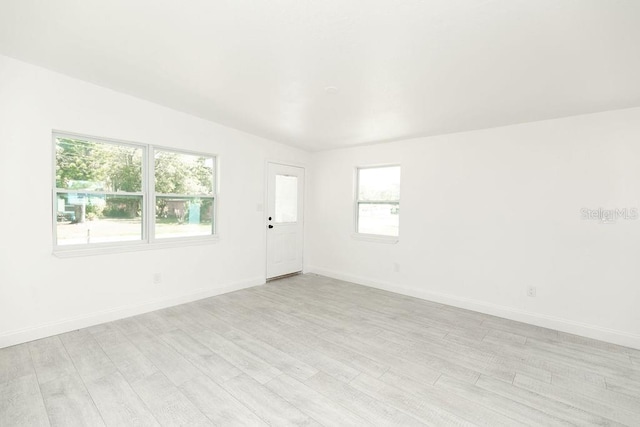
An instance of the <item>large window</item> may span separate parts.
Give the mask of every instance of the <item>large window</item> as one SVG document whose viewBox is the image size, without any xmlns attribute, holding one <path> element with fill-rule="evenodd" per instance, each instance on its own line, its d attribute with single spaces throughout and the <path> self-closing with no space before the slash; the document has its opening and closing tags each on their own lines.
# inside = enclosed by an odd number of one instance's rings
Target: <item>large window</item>
<svg viewBox="0 0 640 427">
<path fill-rule="evenodd" d="M 211 155 L 190 153 L 147 145 L 121 142 L 66 134 L 54 133 L 55 155 L 54 204 L 54 244 L 57 249 L 67 249 L 118 245 L 144 244 L 163 239 L 214 235 L 214 218 L 216 197 L 215 174 L 216 158 Z"/>
<path fill-rule="evenodd" d="M 384 166 L 378 167 L 357 168 L 356 220 L 356 227 L 357 233 L 372 235 L 391 236 L 398 237 L 399 233 L 400 187 L 400 166 Z"/>
</svg>

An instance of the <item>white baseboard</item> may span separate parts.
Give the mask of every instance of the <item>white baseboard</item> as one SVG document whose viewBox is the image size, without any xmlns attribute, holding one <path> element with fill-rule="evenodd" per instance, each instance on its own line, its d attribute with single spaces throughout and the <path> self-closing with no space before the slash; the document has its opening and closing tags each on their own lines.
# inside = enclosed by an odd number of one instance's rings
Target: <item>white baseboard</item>
<svg viewBox="0 0 640 427">
<path fill-rule="evenodd" d="M 630 333 L 566 319 L 485 302 L 442 293 L 415 289 L 369 279 L 327 269 L 311 266 L 307 266 L 306 272 L 313 273 L 370 287 L 457 307 L 543 327 L 607 342 L 632 348 L 640 349 L 640 335 Z"/>
<path fill-rule="evenodd" d="M 6 347 L 91 326 L 141 314 L 160 309 L 190 302 L 214 296 L 264 284 L 265 278 L 255 278 L 249 280 L 223 285 L 201 288 L 195 291 L 133 305 L 128 305 L 64 319 L 27 328 L 7 332 L 0 334 L 0 348 Z"/>
</svg>

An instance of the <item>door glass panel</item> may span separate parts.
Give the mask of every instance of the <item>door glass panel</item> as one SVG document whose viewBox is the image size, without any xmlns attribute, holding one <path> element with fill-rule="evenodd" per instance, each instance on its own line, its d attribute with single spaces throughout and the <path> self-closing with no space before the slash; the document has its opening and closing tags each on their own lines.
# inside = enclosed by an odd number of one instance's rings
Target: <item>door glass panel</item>
<svg viewBox="0 0 640 427">
<path fill-rule="evenodd" d="M 282 175 L 277 174 L 275 178 L 275 222 L 280 223 L 297 222 L 297 208 L 298 202 L 297 198 L 298 194 L 298 179 L 296 176 Z"/>
</svg>

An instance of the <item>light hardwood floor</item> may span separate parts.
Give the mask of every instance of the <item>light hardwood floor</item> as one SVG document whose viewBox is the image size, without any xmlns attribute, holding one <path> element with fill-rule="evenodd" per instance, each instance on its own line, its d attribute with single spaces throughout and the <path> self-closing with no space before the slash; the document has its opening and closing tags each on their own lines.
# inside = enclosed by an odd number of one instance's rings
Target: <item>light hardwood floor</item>
<svg viewBox="0 0 640 427">
<path fill-rule="evenodd" d="M 300 275 L 252 288 L 0 350 L 0 426 L 75 425 L 332 425 L 473 425 L 496 426 L 533 425 L 640 425 L 640 351 L 313 275 Z"/>
</svg>

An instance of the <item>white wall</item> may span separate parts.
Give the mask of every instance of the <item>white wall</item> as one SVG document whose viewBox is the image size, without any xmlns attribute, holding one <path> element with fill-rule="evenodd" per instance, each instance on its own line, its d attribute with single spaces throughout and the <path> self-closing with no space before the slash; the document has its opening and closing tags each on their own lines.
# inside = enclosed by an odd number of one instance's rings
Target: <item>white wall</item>
<svg viewBox="0 0 640 427">
<path fill-rule="evenodd" d="M 412 295 L 640 348 L 640 221 L 621 221 L 612 226 L 581 220 L 581 208 L 640 208 L 640 109 L 636 108 L 457 134 L 324 152 L 314 155 L 307 270 Z M 400 242 L 394 245 L 353 240 L 353 173 L 355 166 L 395 162 L 402 164 Z M 537 298 L 526 297 L 526 286 L 537 286 Z M 400 264 L 400 273 L 393 272 L 393 262 Z"/>
<path fill-rule="evenodd" d="M 308 153 L 231 129 L 119 93 L 0 56 L 0 312 L 0 347 L 229 290 L 263 283 L 265 278 L 265 241 L 264 212 L 257 212 L 257 204 L 264 201 L 265 163 L 267 159 L 306 165 Z M 220 156 L 219 243 L 206 245 L 66 259 L 55 258 L 52 254 L 51 207 L 52 129 L 214 153 Z M 154 272 L 162 273 L 163 284 L 151 284 Z"/>
<path fill-rule="evenodd" d="M 640 221 L 623 221 L 611 226 L 580 220 L 580 208 L 640 207 L 640 108 L 465 133 L 310 154 L 1 56 L 0 58 L 0 347 L 237 288 L 264 283 L 265 271 L 264 214 L 255 209 L 264 199 L 264 171 L 266 159 L 306 165 L 312 188 L 307 188 L 306 270 L 333 276 L 640 348 Z M 216 244 L 64 259 L 52 256 L 51 211 L 51 129 L 211 152 L 221 156 L 220 241 Z M 396 245 L 353 240 L 353 171 L 356 165 L 402 163 L 401 241 Z M 537 286 L 538 297 L 529 298 L 524 294 L 528 285 Z M 155 271 L 163 274 L 163 284 L 151 284 Z M 393 272 L 393 262 L 400 264 L 400 273 Z"/>
</svg>

